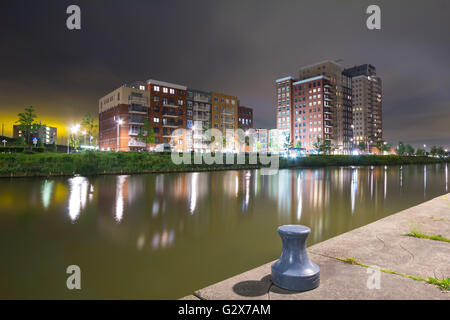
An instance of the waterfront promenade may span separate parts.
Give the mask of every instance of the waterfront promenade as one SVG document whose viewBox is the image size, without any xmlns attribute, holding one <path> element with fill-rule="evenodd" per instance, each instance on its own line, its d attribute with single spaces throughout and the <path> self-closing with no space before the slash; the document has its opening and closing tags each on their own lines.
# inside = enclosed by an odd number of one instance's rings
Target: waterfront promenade
<svg viewBox="0 0 450 320">
<path fill-rule="evenodd" d="M 450 242 L 413 237 L 405 235 L 414 231 L 424 235 L 442 236 L 443 240 L 450 238 L 450 193 L 402 211 L 367 225 L 314 245 L 308 248 L 310 259 L 320 266 L 321 272 L 321 285 L 316 289 L 302 293 L 287 291 L 277 287 L 270 281 L 270 267 L 274 261 L 197 291 L 181 299 L 229 300 L 234 299 L 256 299 L 275 300 L 292 299 L 297 300 L 316 299 L 441 299 L 450 300 L 450 292 L 426 281 L 430 278 L 443 279 L 450 277 Z M 375 271 L 380 270 L 377 284 Z"/>
</svg>

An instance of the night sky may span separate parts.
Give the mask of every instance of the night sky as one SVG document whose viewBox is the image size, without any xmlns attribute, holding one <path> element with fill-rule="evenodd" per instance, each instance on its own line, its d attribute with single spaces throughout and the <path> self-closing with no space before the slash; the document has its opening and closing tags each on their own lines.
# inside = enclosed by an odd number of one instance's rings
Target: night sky
<svg viewBox="0 0 450 320">
<path fill-rule="evenodd" d="M 80 120 L 87 111 L 97 116 L 97 101 L 102 96 L 128 81 L 154 79 L 186 85 L 197 89 L 218 91 L 238 96 L 242 105 L 253 107 L 256 127 L 275 128 L 275 79 L 290 75 L 296 77 L 301 66 L 324 60 L 342 60 L 341 64 L 345 67 L 366 63 L 374 64 L 383 82 L 383 104 L 384 136 L 390 143 L 402 140 L 415 146 L 437 144 L 450 148 L 450 1 L 328 1 L 238 0 L 122 1 L 2 0 L 0 4 L 0 122 L 5 124 L 5 133 L 10 134 L 17 114 L 26 106 L 33 105 L 44 123 L 58 126 L 59 135 L 65 135 L 64 128 Z M 379 4 L 382 12 L 382 31 L 371 31 L 366 28 L 366 7 L 371 4 Z M 81 31 L 69 31 L 66 27 L 66 9 L 71 3 L 81 6 L 82 22 Z"/>
</svg>

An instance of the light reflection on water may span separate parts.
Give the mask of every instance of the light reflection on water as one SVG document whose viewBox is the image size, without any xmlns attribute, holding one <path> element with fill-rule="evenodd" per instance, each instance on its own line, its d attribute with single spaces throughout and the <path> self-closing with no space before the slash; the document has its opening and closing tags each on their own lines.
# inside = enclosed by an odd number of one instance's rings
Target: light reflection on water
<svg viewBox="0 0 450 320">
<path fill-rule="evenodd" d="M 65 264 L 79 264 L 89 276 L 90 285 L 84 286 L 80 298 L 176 298 L 190 293 L 194 290 L 277 258 L 281 245 L 276 229 L 281 224 L 298 223 L 312 227 L 309 244 L 316 243 L 432 198 L 448 191 L 448 167 L 444 164 L 423 166 L 383 167 L 346 167 L 288 170 L 280 170 L 277 175 L 266 176 L 257 170 L 145 175 L 131 175 L 37 179 L 0 180 L 0 244 L 2 261 L 7 261 L 0 266 L 0 283 L 7 283 L 12 290 L 0 290 L 0 298 L 71 297 L 67 290 L 59 289 L 62 285 L 55 278 L 55 273 L 64 276 Z M 16 265 L 23 271 L 32 275 L 35 282 L 32 286 L 24 281 Z M 47 257 L 36 263 L 36 256 Z"/>
</svg>

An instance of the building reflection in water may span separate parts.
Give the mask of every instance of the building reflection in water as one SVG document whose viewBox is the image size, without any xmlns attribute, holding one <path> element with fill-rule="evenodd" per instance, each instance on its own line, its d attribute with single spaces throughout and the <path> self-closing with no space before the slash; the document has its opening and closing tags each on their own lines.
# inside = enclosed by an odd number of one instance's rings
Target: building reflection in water
<svg viewBox="0 0 450 320">
<path fill-rule="evenodd" d="M 447 193 L 448 191 L 448 163 L 446 163 L 445 166 L 445 189 Z"/>
<path fill-rule="evenodd" d="M 55 182 L 53 181 L 45 180 L 42 185 L 41 189 L 42 203 L 45 209 L 48 209 L 49 205 L 50 205 L 54 187 Z"/>
<path fill-rule="evenodd" d="M 69 179 L 69 196 L 68 211 L 70 219 L 73 221 L 77 220 L 81 212 L 85 207 L 86 205 L 89 187 L 89 183 L 86 177 L 77 176 Z"/>
<path fill-rule="evenodd" d="M 351 187 L 351 213 L 353 214 L 355 210 L 356 198 L 358 187 L 358 168 L 354 168 L 353 170 L 352 168 Z"/>
<path fill-rule="evenodd" d="M 189 196 L 189 211 L 192 215 L 193 214 L 196 208 L 198 195 L 198 182 L 199 174 L 197 171 L 196 173 L 192 173 L 190 176 L 189 186 L 190 186 L 188 190 Z"/>
<path fill-rule="evenodd" d="M 175 233 L 173 229 L 170 230 L 164 229 L 161 233 L 157 232 L 153 234 L 152 240 L 152 244 L 151 245 L 153 250 L 166 248 L 170 246 L 174 243 L 175 235 Z"/>
<path fill-rule="evenodd" d="M 129 177 L 128 175 L 121 175 L 117 177 L 116 190 L 116 198 L 115 215 L 114 215 L 116 222 L 120 223 L 123 217 L 124 207 L 124 193 L 128 194 L 127 184 Z"/>
<path fill-rule="evenodd" d="M 245 179 L 244 188 L 244 199 L 242 205 L 242 211 L 245 212 L 248 210 L 249 203 L 250 199 L 250 184 L 251 176 L 251 171 L 246 171 L 244 179 Z"/>
<path fill-rule="evenodd" d="M 302 187 L 303 179 L 302 181 L 303 171 L 301 171 L 298 173 L 297 182 L 297 199 L 298 203 L 297 206 L 297 210 L 296 219 L 298 223 L 301 220 L 303 200 L 303 194 Z"/>
<path fill-rule="evenodd" d="M 402 189 L 403 185 L 403 166 L 401 166 L 399 171 L 400 177 L 400 186 Z"/>
<path fill-rule="evenodd" d="M 384 199 L 386 199 L 387 191 L 387 166 L 385 166 L 384 169 Z"/>
<path fill-rule="evenodd" d="M 426 196 L 427 178 L 427 169 L 425 164 L 424 166 L 424 196 Z"/>
</svg>

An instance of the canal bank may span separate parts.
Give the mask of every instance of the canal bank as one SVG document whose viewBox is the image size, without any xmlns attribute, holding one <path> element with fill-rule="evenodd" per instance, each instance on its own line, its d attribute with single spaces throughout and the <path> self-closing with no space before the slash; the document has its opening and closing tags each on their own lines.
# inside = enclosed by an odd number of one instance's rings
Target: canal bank
<svg viewBox="0 0 450 320">
<path fill-rule="evenodd" d="M 439 299 L 450 300 L 450 293 L 444 289 L 445 283 L 433 284 L 434 279 L 448 279 L 450 275 L 450 242 L 408 236 L 412 231 L 419 235 L 439 235 L 444 240 L 450 238 L 450 193 L 402 211 L 372 223 L 319 243 L 308 248 L 310 259 L 320 266 L 321 282 L 317 289 L 301 293 L 284 290 L 274 285 L 270 279 L 271 266 L 274 261 L 197 291 L 183 299 L 227 300 L 236 299 L 294 300 L 317 299 Z"/>
<path fill-rule="evenodd" d="M 444 163 L 448 162 L 449 158 L 439 158 L 420 156 L 372 155 L 312 155 L 296 158 L 287 158 L 276 155 L 270 155 L 264 161 L 259 154 L 250 161 L 250 155 L 246 153 L 241 165 L 236 154 L 228 159 L 228 155 L 223 154 L 221 159 L 219 155 L 213 164 L 209 164 L 203 160 L 199 163 L 195 163 L 194 154 L 190 155 L 190 163 L 175 164 L 170 153 L 130 152 L 85 152 L 83 153 L 69 154 L 47 153 L 23 154 L 24 153 L 10 154 L 0 153 L 0 178 L 31 177 L 51 177 L 80 175 L 84 176 L 160 173 L 196 172 L 258 169 L 264 167 L 269 167 L 276 169 L 318 168 L 346 166 L 379 166 L 422 165 Z"/>
</svg>

